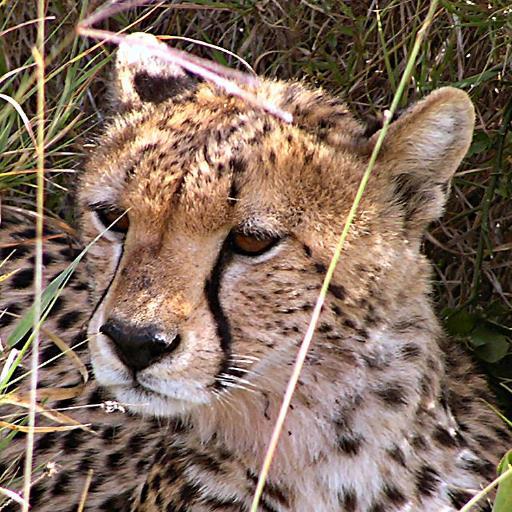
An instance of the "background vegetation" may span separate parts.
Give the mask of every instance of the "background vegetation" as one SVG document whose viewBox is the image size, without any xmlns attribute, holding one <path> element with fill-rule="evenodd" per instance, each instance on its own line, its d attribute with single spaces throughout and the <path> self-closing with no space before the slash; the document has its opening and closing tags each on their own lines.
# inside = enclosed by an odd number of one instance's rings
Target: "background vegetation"
<svg viewBox="0 0 512 512">
<path fill-rule="evenodd" d="M 448 331 L 472 350 L 498 390 L 509 419 L 512 415 L 512 260 L 512 129 L 512 8 L 509 0 L 442 0 L 411 81 L 403 97 L 402 108 L 442 85 L 453 85 L 469 92 L 477 111 L 477 125 L 472 147 L 453 183 L 453 192 L 443 220 L 432 226 L 425 240 L 425 249 L 433 261 L 437 303 Z M 355 1 L 327 0 L 244 0 L 228 2 L 201 0 L 193 4 L 176 1 L 158 2 L 110 18 L 97 27 L 111 30 L 146 31 L 195 39 L 225 48 L 246 60 L 259 75 L 300 79 L 345 97 L 348 104 L 361 118 L 379 118 L 390 103 L 420 25 L 429 6 L 426 0 Z M 103 2 L 49 0 L 47 9 L 46 158 L 46 213 L 72 222 L 73 174 L 80 169 L 87 143 L 104 120 L 111 48 L 74 37 L 74 25 Z M 4 207 L 34 209 L 36 157 L 29 127 L 36 125 L 36 81 L 31 50 L 36 40 L 36 2 L 0 0 L 0 186 L 0 199 Z M 239 60 L 217 50 L 178 39 L 172 45 L 245 71 Z M 26 119 L 15 109 L 16 104 L 23 109 Z"/>
</svg>

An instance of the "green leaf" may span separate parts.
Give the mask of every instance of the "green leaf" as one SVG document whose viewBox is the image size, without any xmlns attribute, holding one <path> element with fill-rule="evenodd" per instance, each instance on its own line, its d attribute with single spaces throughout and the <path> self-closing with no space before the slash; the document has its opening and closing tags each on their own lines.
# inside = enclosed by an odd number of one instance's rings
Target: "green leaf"
<svg viewBox="0 0 512 512">
<path fill-rule="evenodd" d="M 476 132 L 473 138 L 473 141 L 469 150 L 467 154 L 468 157 L 487 151 L 491 147 L 493 143 L 491 139 L 486 133 L 482 132 Z"/>
<path fill-rule="evenodd" d="M 72 263 L 49 284 L 43 292 L 41 298 L 41 306 L 42 318 L 46 317 L 58 296 L 85 253 L 81 253 Z M 7 338 L 7 345 L 11 347 L 17 344 L 32 329 L 34 321 L 34 306 L 32 305 L 18 322 L 15 328 Z"/>
<path fill-rule="evenodd" d="M 495 512 L 510 512 L 512 509 L 512 450 L 509 450 L 502 459 L 498 467 L 498 473 L 502 475 L 508 472 L 508 476 L 499 484 L 496 497 L 492 511 Z"/>
<path fill-rule="evenodd" d="M 485 324 L 479 326 L 473 331 L 470 334 L 470 341 L 475 350 L 476 355 L 485 362 L 492 363 L 496 363 L 505 357 L 510 347 L 510 344 L 506 336 Z"/>
<path fill-rule="evenodd" d="M 476 322 L 476 317 L 464 310 L 463 310 L 451 316 L 450 316 L 446 322 L 446 328 L 450 334 L 455 335 L 461 335 L 463 336 L 468 334 L 474 329 Z"/>
</svg>

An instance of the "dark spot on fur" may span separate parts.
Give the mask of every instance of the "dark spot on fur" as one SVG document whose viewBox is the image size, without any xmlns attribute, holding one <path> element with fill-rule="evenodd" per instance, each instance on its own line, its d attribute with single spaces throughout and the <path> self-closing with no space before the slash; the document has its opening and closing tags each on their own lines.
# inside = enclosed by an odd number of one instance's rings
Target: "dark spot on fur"
<svg viewBox="0 0 512 512">
<path fill-rule="evenodd" d="M 421 354 L 422 352 L 419 346 L 414 343 L 408 343 L 406 344 L 400 348 L 400 353 L 401 357 L 405 360 L 414 360 L 418 358 Z"/>
<path fill-rule="evenodd" d="M 190 505 L 194 503 L 198 497 L 200 493 L 200 485 L 189 483 L 185 483 L 180 491 L 180 499 L 184 505 Z"/>
<path fill-rule="evenodd" d="M 482 448 L 486 451 L 490 451 L 494 448 L 495 444 L 495 440 L 488 436 L 481 434 L 477 434 L 476 436 L 475 434 L 475 439 Z"/>
<path fill-rule="evenodd" d="M 12 303 L 7 306 L 5 311 L 0 311 L 0 327 L 6 327 L 12 323 L 16 319 L 15 315 L 19 315 L 22 309 L 19 304 Z"/>
<path fill-rule="evenodd" d="M 44 494 L 45 488 L 45 486 L 42 481 L 38 483 L 36 483 L 31 486 L 30 495 L 30 505 L 33 511 L 34 509 L 35 511 L 34 507 L 39 504 L 40 501 Z"/>
<path fill-rule="evenodd" d="M 467 470 L 471 472 L 476 474 L 481 475 L 487 479 L 490 479 L 494 477 L 495 469 L 494 465 L 490 462 L 486 460 L 475 460 L 464 460 L 462 467 Z"/>
<path fill-rule="evenodd" d="M 90 405 L 96 405 L 100 404 L 104 401 L 104 397 L 103 393 L 100 388 L 95 388 L 90 394 L 88 398 L 87 403 Z"/>
<path fill-rule="evenodd" d="M 132 499 L 131 497 L 133 492 L 131 489 L 120 494 L 115 495 L 110 497 L 106 500 L 100 505 L 100 510 L 104 512 L 115 512 L 127 510 L 131 510 Z"/>
<path fill-rule="evenodd" d="M 97 451 L 92 449 L 89 449 L 83 453 L 80 458 L 80 462 L 77 469 L 80 474 L 85 474 L 91 469 L 93 469 L 95 457 L 96 457 Z"/>
<path fill-rule="evenodd" d="M 346 292 L 345 288 L 341 285 L 338 285 L 331 283 L 328 289 L 331 294 L 335 297 L 340 300 L 344 300 L 346 297 Z"/>
<path fill-rule="evenodd" d="M 194 88 L 197 84 L 197 80 L 189 76 L 170 76 L 160 75 L 162 76 L 151 75 L 144 70 L 134 75 L 133 84 L 135 89 L 140 98 L 143 102 L 160 103 L 185 91 Z"/>
<path fill-rule="evenodd" d="M 4 261 L 5 259 L 9 258 L 9 261 L 13 261 L 18 259 L 26 255 L 31 252 L 30 248 L 24 245 L 19 245 L 15 246 L 5 247 L 0 247 L 0 262 Z"/>
<path fill-rule="evenodd" d="M 392 485 L 386 485 L 383 492 L 389 502 L 395 506 L 403 505 L 406 501 L 406 497 L 404 495 L 396 486 Z"/>
<path fill-rule="evenodd" d="M 71 474 L 68 472 L 61 472 L 58 476 L 52 488 L 51 492 L 53 496 L 62 495 L 69 491 L 69 486 L 71 482 Z"/>
<path fill-rule="evenodd" d="M 66 303 L 65 299 L 61 296 L 57 297 L 50 310 L 48 316 L 52 317 L 59 313 L 62 309 Z"/>
<path fill-rule="evenodd" d="M 376 391 L 377 396 L 382 400 L 384 404 L 390 408 L 405 405 L 407 404 L 406 396 L 407 396 L 406 392 L 403 386 L 396 382 L 391 382 L 384 385 Z"/>
<path fill-rule="evenodd" d="M 347 455 L 354 456 L 358 454 L 360 450 L 362 443 L 362 438 L 359 436 L 353 436 L 339 435 L 337 441 L 337 445 L 340 451 Z"/>
<path fill-rule="evenodd" d="M 113 453 L 109 454 L 106 459 L 106 464 L 107 468 L 112 470 L 117 469 L 118 469 L 121 464 L 122 461 L 127 455 L 122 449 L 118 451 Z"/>
<path fill-rule="evenodd" d="M 82 318 L 82 312 L 75 310 L 74 311 L 70 311 L 60 316 L 57 322 L 57 325 L 60 330 L 66 330 L 73 326 Z"/>
<path fill-rule="evenodd" d="M 153 491 L 157 492 L 160 490 L 161 482 L 161 477 L 159 474 L 155 474 L 150 481 L 150 487 Z"/>
<path fill-rule="evenodd" d="M 433 438 L 437 443 L 443 447 L 449 448 L 458 446 L 457 439 L 450 434 L 448 430 L 441 426 L 438 426 L 433 433 Z"/>
<path fill-rule="evenodd" d="M 20 289 L 24 289 L 29 287 L 33 284 L 34 276 L 34 268 L 25 268 L 13 275 L 10 282 L 13 288 Z"/>
<path fill-rule="evenodd" d="M 324 264 L 317 262 L 315 262 L 314 265 L 315 271 L 320 274 L 325 274 L 327 270 L 326 266 Z"/>
<path fill-rule="evenodd" d="M 365 343 L 369 336 L 369 334 L 367 330 L 363 328 L 359 328 L 355 330 L 356 337 L 356 341 Z"/>
<path fill-rule="evenodd" d="M 396 445 L 393 446 L 393 447 L 387 450 L 387 452 L 393 460 L 399 464 L 403 467 L 406 467 L 406 463 L 404 454 L 402 450 Z"/>
<path fill-rule="evenodd" d="M 348 490 L 339 496 L 339 502 L 342 508 L 343 512 L 356 512 L 358 504 L 357 500 L 357 496 L 353 490 Z"/>
<path fill-rule="evenodd" d="M 245 170 L 245 163 L 242 158 L 232 157 L 229 161 L 229 167 L 233 174 L 240 174 L 244 172 Z"/>
<path fill-rule="evenodd" d="M 358 329 L 355 323 L 355 322 L 349 319 L 345 319 L 343 322 L 343 325 L 348 328 L 354 330 Z"/>
<path fill-rule="evenodd" d="M 59 249 L 59 254 L 65 258 L 69 260 L 73 260 L 79 255 L 81 251 L 78 249 L 70 247 L 66 247 L 60 250 Z M 55 275 L 59 275 L 61 273 L 59 273 Z"/>
<path fill-rule="evenodd" d="M 56 401 L 53 406 L 57 409 L 66 409 L 74 406 L 76 402 L 76 398 L 70 397 L 72 398 L 68 398 Z M 77 385 L 79 383 L 77 383 L 73 385 Z"/>
<path fill-rule="evenodd" d="M 321 333 L 327 333 L 332 331 L 333 327 L 330 325 L 326 323 L 322 323 L 318 328 L 318 331 Z"/>
<path fill-rule="evenodd" d="M 139 500 L 141 504 L 145 503 L 147 500 L 147 499 L 149 492 L 149 486 L 148 482 L 145 482 L 142 488 Z"/>
<path fill-rule="evenodd" d="M 468 492 L 463 490 L 459 488 L 452 488 L 448 490 L 448 496 L 453 506 L 458 510 L 462 508 L 473 496 L 473 493 Z"/>
<path fill-rule="evenodd" d="M 49 366 L 50 366 L 56 362 L 58 357 L 62 354 L 62 352 L 58 346 L 52 342 L 50 342 L 44 349 L 41 354 L 41 360 L 44 362 L 52 361 Z"/>
<path fill-rule="evenodd" d="M 35 446 L 36 452 L 47 450 L 55 446 L 57 436 L 55 432 L 49 432 L 40 436 L 36 441 Z"/>
<path fill-rule="evenodd" d="M 414 448 L 421 450 L 426 450 L 428 446 L 426 442 L 424 437 L 419 434 L 415 434 L 412 438 L 411 443 Z"/>
<path fill-rule="evenodd" d="M 116 434 L 116 427 L 112 426 L 108 426 L 103 429 L 103 430 L 101 434 L 102 439 L 107 443 L 111 443 L 115 440 Z"/>
<path fill-rule="evenodd" d="M 132 454 L 136 454 L 140 452 L 145 443 L 146 437 L 143 433 L 136 433 L 129 439 L 128 444 L 129 449 Z"/>
<path fill-rule="evenodd" d="M 42 264 L 45 266 L 49 265 L 54 262 L 55 259 L 53 255 L 49 253 L 43 253 L 42 260 Z M 28 261 L 33 265 L 35 265 L 36 261 L 35 260 L 35 256 L 31 256 Z"/>
<path fill-rule="evenodd" d="M 34 228 L 28 228 L 23 230 L 12 233 L 11 236 L 24 239 L 32 239 L 36 237 L 36 233 Z"/>
<path fill-rule="evenodd" d="M 76 450 L 82 443 L 84 439 L 83 439 L 85 432 L 81 429 L 74 429 L 65 434 L 63 442 L 63 449 L 65 453 L 70 453 Z"/>
<path fill-rule="evenodd" d="M 85 291 L 89 289 L 89 286 L 87 282 L 83 281 L 76 281 L 78 282 L 73 282 L 70 287 L 77 291 Z"/>
<path fill-rule="evenodd" d="M 423 496 L 432 496 L 438 488 L 440 481 L 438 472 L 434 469 L 428 466 L 424 465 L 416 472 L 416 488 L 418 495 Z"/>
</svg>

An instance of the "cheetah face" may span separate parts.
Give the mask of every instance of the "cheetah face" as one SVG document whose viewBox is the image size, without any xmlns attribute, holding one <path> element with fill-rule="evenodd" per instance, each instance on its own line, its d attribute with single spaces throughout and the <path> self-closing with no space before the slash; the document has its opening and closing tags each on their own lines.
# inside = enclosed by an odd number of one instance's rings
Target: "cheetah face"
<svg viewBox="0 0 512 512">
<path fill-rule="evenodd" d="M 143 50 L 136 54 L 133 44 L 119 49 L 114 84 L 118 112 L 100 139 L 81 178 L 79 200 L 84 241 L 105 233 L 89 252 L 89 266 L 94 283 L 96 304 L 89 328 L 93 366 L 97 379 L 136 413 L 173 417 L 205 404 L 211 407 L 230 394 L 282 393 L 299 344 L 304 336 L 326 269 L 376 138 L 365 136 L 363 127 L 351 117 L 343 104 L 324 93 L 295 84 L 261 81 L 254 94 L 291 112 L 295 119 L 290 125 L 209 85 L 197 82 Z M 354 363 L 347 355 L 351 344 L 372 341 L 372 326 L 381 330 L 391 312 L 384 310 L 397 303 L 406 288 L 425 287 L 425 263 L 417 250 L 424 226 L 441 214 L 449 180 L 469 145 L 473 123 L 472 105 L 465 94 L 451 88 L 432 93 L 394 124 L 349 236 L 344 255 L 331 285 L 311 354 L 315 364 L 305 370 L 305 379 L 329 378 L 333 364 L 323 364 L 327 356 L 339 358 L 336 374 L 350 376 Z M 371 302 L 377 294 L 379 307 Z"/>
</svg>

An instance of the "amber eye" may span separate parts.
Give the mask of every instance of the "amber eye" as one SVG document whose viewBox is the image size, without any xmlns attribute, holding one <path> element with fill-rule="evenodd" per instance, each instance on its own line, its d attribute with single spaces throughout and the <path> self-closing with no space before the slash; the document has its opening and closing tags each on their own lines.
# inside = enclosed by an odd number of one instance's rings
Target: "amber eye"
<svg viewBox="0 0 512 512">
<path fill-rule="evenodd" d="M 234 252 L 248 256 L 257 256 L 262 254 L 272 248 L 280 239 L 277 237 L 246 235 L 242 233 L 235 233 L 237 232 L 231 234 L 231 245 Z"/>
<path fill-rule="evenodd" d="M 106 228 L 117 233 L 126 234 L 129 228 L 130 224 L 128 213 L 121 209 L 109 206 L 95 206 L 93 209 L 101 222 Z"/>
</svg>

